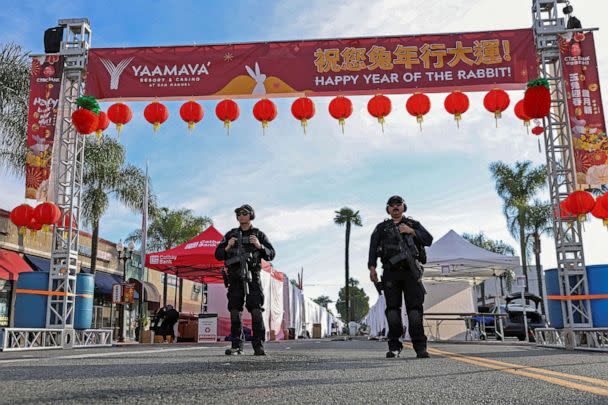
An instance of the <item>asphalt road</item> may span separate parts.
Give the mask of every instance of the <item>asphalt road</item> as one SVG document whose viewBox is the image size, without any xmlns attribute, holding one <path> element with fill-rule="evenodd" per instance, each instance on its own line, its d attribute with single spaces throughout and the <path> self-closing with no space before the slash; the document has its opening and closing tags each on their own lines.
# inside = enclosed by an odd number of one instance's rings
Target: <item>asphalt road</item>
<svg viewBox="0 0 608 405">
<path fill-rule="evenodd" d="M 224 356 L 225 345 L 162 345 L 128 346 L 100 349 L 14 353 L 0 353 L 0 404 L 31 403 L 245 403 L 370 403 L 497 404 L 570 403 L 575 404 L 608 403 L 608 354 L 563 351 L 516 345 L 462 344 L 431 344 L 431 359 L 416 359 L 413 350 L 405 350 L 400 358 L 385 359 L 386 343 L 371 341 L 326 341 L 310 340 L 266 343 L 268 357 L 254 357 L 249 347 L 242 356 Z"/>
</svg>

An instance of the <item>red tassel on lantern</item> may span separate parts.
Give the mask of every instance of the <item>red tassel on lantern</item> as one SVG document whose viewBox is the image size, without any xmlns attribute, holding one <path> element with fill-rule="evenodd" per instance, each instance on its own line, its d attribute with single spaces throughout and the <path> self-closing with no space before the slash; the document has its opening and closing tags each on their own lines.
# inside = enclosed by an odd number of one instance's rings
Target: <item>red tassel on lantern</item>
<svg viewBox="0 0 608 405">
<path fill-rule="evenodd" d="M 484 106 L 489 112 L 494 113 L 496 123 L 496 127 L 498 127 L 498 122 L 497 120 L 501 118 L 501 114 L 507 109 L 510 103 L 510 99 L 507 93 L 501 89 L 497 88 L 488 92 L 484 98 Z"/>
<path fill-rule="evenodd" d="M 230 135 L 230 130 L 231 122 L 237 120 L 240 114 L 240 109 L 237 103 L 229 99 L 225 99 L 218 103 L 215 110 L 217 118 L 224 123 L 224 126 L 227 130 L 227 135 Z"/>
<path fill-rule="evenodd" d="M 256 119 L 262 123 L 263 133 L 265 135 L 265 130 L 268 126 L 269 122 L 273 121 L 277 115 L 277 108 L 275 104 L 271 100 L 267 99 L 261 99 L 254 105 L 253 110 L 253 114 Z"/>
<path fill-rule="evenodd" d="M 381 125 L 383 134 L 384 130 L 385 117 L 391 113 L 392 109 L 392 104 L 390 98 L 384 95 L 376 95 L 370 99 L 367 105 L 368 112 L 374 117 L 376 118 Z"/>
<path fill-rule="evenodd" d="M 129 106 L 123 103 L 115 103 L 108 108 L 107 114 L 110 121 L 116 125 L 117 133 L 119 137 L 124 125 L 128 123 L 132 118 L 132 111 Z"/>
<path fill-rule="evenodd" d="M 444 106 L 447 112 L 453 115 L 459 129 L 459 122 L 463 113 L 467 111 L 469 107 L 469 99 L 467 95 L 459 91 L 454 91 L 447 96 L 444 102 Z"/>
<path fill-rule="evenodd" d="M 153 125 L 153 131 L 157 132 L 163 122 L 164 123 L 168 118 L 169 114 L 168 110 L 166 106 L 159 102 L 153 102 L 146 106 L 144 110 L 144 116 L 147 121 Z"/>
<path fill-rule="evenodd" d="M 102 135 L 104 131 L 109 127 L 110 121 L 106 113 L 102 111 L 100 111 L 97 128 L 95 132 L 97 138 L 99 143 L 101 142 Z"/>
<path fill-rule="evenodd" d="M 315 106 L 313 100 L 307 97 L 300 97 L 293 102 L 291 109 L 292 114 L 296 119 L 300 121 L 305 135 L 306 135 L 307 122 L 315 115 Z"/>
<path fill-rule="evenodd" d="M 35 218 L 32 218 L 32 219 L 28 225 L 27 228 L 30 232 L 30 236 L 33 237 L 37 234 L 36 233 L 42 229 L 42 225 L 40 223 L 39 224 Z"/>
<path fill-rule="evenodd" d="M 423 117 L 430 111 L 431 105 L 429 97 L 422 93 L 415 93 L 409 97 L 406 103 L 406 108 L 409 114 L 416 117 L 417 121 L 420 126 L 420 131 L 422 131 L 422 127 Z"/>
<path fill-rule="evenodd" d="M 551 99 L 548 80 L 539 78 L 528 83 L 527 86 L 524 97 L 524 113 L 532 119 L 543 119 L 550 113 Z"/>
<path fill-rule="evenodd" d="M 23 204 L 14 208 L 11 212 L 9 217 L 11 221 L 19 230 L 19 234 L 24 235 L 27 229 L 27 227 L 31 222 L 34 215 L 34 208 L 27 204 Z"/>
<path fill-rule="evenodd" d="M 330 114 L 333 118 L 338 120 L 340 126 L 343 134 L 344 134 L 344 130 L 345 120 L 352 114 L 353 108 L 351 100 L 346 97 L 342 96 L 338 96 L 331 100 L 328 108 Z"/>
<path fill-rule="evenodd" d="M 204 111 L 201 105 L 194 101 L 188 101 L 181 106 L 180 111 L 180 116 L 184 122 L 188 123 L 188 129 L 190 133 L 193 130 L 196 124 L 202 120 L 204 115 Z"/>
</svg>

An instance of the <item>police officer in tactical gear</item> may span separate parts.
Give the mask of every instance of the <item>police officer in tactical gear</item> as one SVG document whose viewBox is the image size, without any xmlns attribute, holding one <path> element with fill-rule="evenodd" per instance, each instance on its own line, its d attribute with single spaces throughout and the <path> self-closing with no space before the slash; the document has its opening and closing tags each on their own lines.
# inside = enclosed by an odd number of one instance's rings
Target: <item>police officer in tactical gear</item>
<svg viewBox="0 0 608 405">
<path fill-rule="evenodd" d="M 372 234 L 370 243 L 368 265 L 371 281 L 378 284 L 379 282 L 376 270 L 377 258 L 380 257 L 383 265 L 382 285 L 386 302 L 386 316 L 389 327 L 388 340 L 389 350 L 385 357 L 392 358 L 398 356 L 403 346 L 399 339 L 403 332 L 403 327 L 401 313 L 402 297 L 405 298 L 406 310 L 408 317 L 412 343 L 418 358 L 425 358 L 429 357 L 427 350 L 427 339 L 424 333 L 423 324 L 423 306 L 425 291 L 421 279 L 423 270 L 421 264 L 426 263 L 426 257 L 425 246 L 430 246 L 434 237 L 417 221 L 403 215 L 408 208 L 401 196 L 391 196 L 387 202 L 386 210 L 390 218 L 377 225 Z"/>
<path fill-rule="evenodd" d="M 224 275 L 224 281 L 228 289 L 228 308 L 231 318 L 231 333 L 232 343 L 231 348 L 226 350 L 227 355 L 242 354 L 244 341 L 242 318 L 243 304 L 252 315 L 252 326 L 253 332 L 252 343 L 255 355 L 265 355 L 263 344 L 265 337 L 265 329 L 262 315 L 263 309 L 264 295 L 260 279 L 261 259 L 272 261 L 275 255 L 275 251 L 266 235 L 258 229 L 253 227 L 251 222 L 255 217 L 255 213 L 251 205 L 245 204 L 235 209 L 235 213 L 240 227 L 229 230 L 215 250 L 215 258 L 224 262 L 228 270 Z"/>
</svg>

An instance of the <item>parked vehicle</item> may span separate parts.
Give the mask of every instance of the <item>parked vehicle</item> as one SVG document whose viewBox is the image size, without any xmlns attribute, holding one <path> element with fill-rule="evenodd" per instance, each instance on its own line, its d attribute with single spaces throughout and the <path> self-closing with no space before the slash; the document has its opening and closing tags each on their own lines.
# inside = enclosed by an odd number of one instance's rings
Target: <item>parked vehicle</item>
<svg viewBox="0 0 608 405">
<path fill-rule="evenodd" d="M 523 301 L 521 293 L 514 293 L 505 298 L 506 305 L 504 305 L 504 310 L 507 316 L 504 320 L 504 333 L 505 337 L 513 336 L 522 341 L 526 339 L 524 320 L 524 304 L 527 321 L 529 341 L 535 341 L 534 332 L 535 328 L 544 328 L 548 327 L 545 317 L 541 313 L 540 308 L 541 298 L 531 293 L 525 293 Z"/>
</svg>

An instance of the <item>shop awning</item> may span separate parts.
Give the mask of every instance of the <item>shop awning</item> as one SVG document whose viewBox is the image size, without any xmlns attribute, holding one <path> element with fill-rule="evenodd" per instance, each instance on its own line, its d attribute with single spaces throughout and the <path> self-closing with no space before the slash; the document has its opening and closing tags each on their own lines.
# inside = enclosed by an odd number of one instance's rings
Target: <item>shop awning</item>
<svg viewBox="0 0 608 405">
<path fill-rule="evenodd" d="M 32 268 L 28 264 L 20 255 L 15 252 L 0 249 L 0 279 L 3 279 L 13 281 L 17 280 L 19 278 L 19 274 L 23 272 L 31 272 Z"/>
<path fill-rule="evenodd" d="M 108 273 L 100 271 L 95 271 L 95 295 L 112 295 L 112 286 L 115 284 L 122 284 L 122 277 L 118 275 Z M 82 266 L 81 271 L 90 274 L 91 270 Z M 139 300 L 139 295 L 137 291 L 135 291 L 134 298 Z"/>
<path fill-rule="evenodd" d="M 156 287 L 151 283 L 145 281 L 141 282 L 139 280 L 131 278 L 128 282 L 136 284 L 136 292 L 141 291 L 141 286 L 143 283 L 144 291 L 144 301 L 149 302 L 160 303 L 161 299 L 160 293 Z"/>
<path fill-rule="evenodd" d="M 51 263 L 49 259 L 31 255 L 24 255 L 25 260 L 30 264 L 32 268 L 36 271 L 46 272 L 50 272 Z"/>
</svg>

